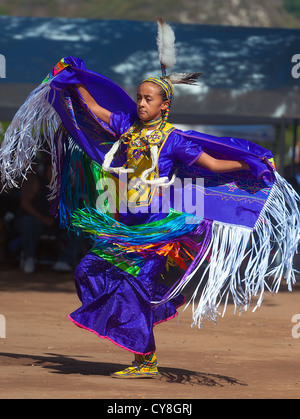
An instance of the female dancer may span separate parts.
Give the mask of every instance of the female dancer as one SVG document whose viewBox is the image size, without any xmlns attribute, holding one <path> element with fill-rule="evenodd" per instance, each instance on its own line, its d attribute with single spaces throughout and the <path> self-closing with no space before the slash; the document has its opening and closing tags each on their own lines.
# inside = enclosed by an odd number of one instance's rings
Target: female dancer
<svg viewBox="0 0 300 419">
<path fill-rule="evenodd" d="M 82 302 L 85 308 L 81 308 L 70 316 L 75 323 L 90 330 L 96 330 L 98 335 L 107 337 L 123 347 L 131 350 L 136 354 L 133 366 L 111 375 L 116 378 L 145 377 L 154 377 L 157 373 L 157 364 L 153 334 L 153 324 L 175 317 L 177 307 L 182 304 L 184 298 L 178 298 L 156 309 L 151 307 L 151 302 L 163 297 L 167 290 L 159 282 L 159 277 L 165 265 L 166 261 L 163 256 L 162 260 L 156 258 L 144 263 L 143 267 L 138 276 L 131 279 L 128 288 L 134 287 L 134 293 L 124 292 L 124 279 L 116 281 L 121 272 L 114 271 L 114 282 L 111 278 L 103 279 L 109 269 L 107 265 L 99 258 L 95 263 L 95 257 L 88 255 L 81 263 L 76 271 L 77 288 L 81 297 L 86 293 L 87 283 L 91 284 L 97 282 L 97 290 L 102 290 L 95 293 L 97 301 L 97 329 L 94 316 L 92 322 L 86 318 L 86 307 L 90 303 Z M 169 177 L 175 161 L 179 160 L 185 164 L 198 164 L 214 172 L 227 172 L 241 170 L 249 170 L 248 164 L 242 161 L 216 159 L 201 150 L 200 145 L 177 134 L 170 132 L 170 124 L 165 125 L 165 113 L 169 109 L 172 97 L 172 85 L 167 79 L 151 78 L 144 81 L 139 87 L 137 95 L 137 111 L 138 117 L 136 133 L 141 136 L 130 141 L 127 153 L 127 167 L 132 168 L 135 164 L 134 177 L 138 176 L 145 168 L 144 161 L 147 157 L 137 159 L 136 155 L 141 142 L 149 144 L 149 135 L 161 133 L 160 148 L 164 137 L 164 143 L 158 160 L 157 174 Z M 79 85 L 78 90 L 91 111 L 100 119 L 107 123 L 115 133 L 118 138 L 127 138 L 126 133 L 132 126 L 132 115 L 113 113 L 97 104 L 84 85 Z M 161 213 L 149 214 L 141 220 L 139 216 L 127 216 L 120 221 L 138 224 L 153 221 L 161 218 Z M 119 296 L 119 309 L 117 312 L 120 317 L 116 319 L 115 306 Z M 97 269 L 92 282 L 90 271 L 92 266 L 94 271 L 96 265 Z M 127 295 L 128 305 L 120 310 L 124 303 L 120 303 Z M 143 294 L 143 304 L 135 304 L 136 298 L 140 299 Z M 99 333 L 98 318 L 101 318 L 101 333 Z M 119 282 L 118 287 L 121 291 L 116 291 L 115 282 Z M 146 132 L 144 138 L 140 133 L 144 128 Z M 95 305 L 95 299 L 89 294 L 89 298 Z M 147 281 L 145 281 L 144 270 L 147 270 Z M 113 294 L 110 289 L 113 284 L 114 288 Z M 126 312 L 126 321 L 123 320 Z"/>
</svg>

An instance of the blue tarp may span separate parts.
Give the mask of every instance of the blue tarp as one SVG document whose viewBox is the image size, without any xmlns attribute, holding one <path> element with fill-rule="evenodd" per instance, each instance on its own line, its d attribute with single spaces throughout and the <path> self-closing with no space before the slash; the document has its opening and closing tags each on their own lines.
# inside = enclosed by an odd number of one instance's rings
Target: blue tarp
<svg viewBox="0 0 300 419">
<path fill-rule="evenodd" d="M 290 29 L 234 27 L 209 25 L 170 23 L 175 30 L 178 59 L 173 70 L 178 72 L 203 71 L 200 88 L 188 88 L 182 102 L 195 112 L 217 112 L 222 113 L 237 112 L 273 116 L 277 116 L 280 112 L 295 116 L 300 108 L 295 97 L 299 94 L 300 79 L 292 78 L 291 71 L 293 66 L 292 57 L 300 52 L 300 30 Z M 39 84 L 57 61 L 64 56 L 77 56 L 86 62 L 87 67 L 112 79 L 129 91 L 148 75 L 160 75 L 160 70 L 155 39 L 157 27 L 155 22 L 99 20 L 56 18 L 37 18 L 0 16 L 1 33 L 0 42 L 0 53 L 6 57 L 6 78 L 0 79 L 0 85 L 8 83 L 24 83 Z M 234 104 L 224 109 L 229 100 L 234 100 Z"/>
</svg>

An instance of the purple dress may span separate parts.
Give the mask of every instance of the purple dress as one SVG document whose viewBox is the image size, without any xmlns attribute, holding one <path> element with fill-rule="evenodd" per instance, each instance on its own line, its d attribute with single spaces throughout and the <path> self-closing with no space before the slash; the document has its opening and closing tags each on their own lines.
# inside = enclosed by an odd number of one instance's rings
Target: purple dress
<svg viewBox="0 0 300 419">
<path fill-rule="evenodd" d="M 155 343 L 153 333 L 153 326 L 157 324 L 173 318 L 177 315 L 177 308 L 184 303 L 184 296 L 180 295 L 164 304 L 153 306 L 151 301 L 160 301 L 167 292 L 169 288 L 159 281 L 166 264 L 166 257 L 155 255 L 147 258 L 136 276 L 114 265 L 116 261 L 107 261 L 91 250 L 83 259 L 75 271 L 75 282 L 78 295 L 83 305 L 70 315 L 70 319 L 78 326 L 93 332 L 99 337 L 106 338 L 121 347 L 138 354 L 148 354 L 155 351 Z M 158 163 L 159 176 L 170 176 L 177 163 L 192 165 L 203 152 L 202 147 L 190 140 L 183 137 L 177 132 L 170 134 L 161 148 Z M 132 115 L 120 112 L 112 113 L 110 126 L 118 138 L 132 125 Z M 129 212 L 121 217 L 121 221 L 127 225 L 148 223 L 166 216 L 160 212 L 151 214 L 140 212 L 134 215 Z"/>
</svg>

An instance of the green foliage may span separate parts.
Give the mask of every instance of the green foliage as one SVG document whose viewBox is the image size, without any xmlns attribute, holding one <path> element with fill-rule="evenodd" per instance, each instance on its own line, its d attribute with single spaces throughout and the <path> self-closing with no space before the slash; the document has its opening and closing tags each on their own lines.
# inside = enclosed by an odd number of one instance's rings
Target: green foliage
<svg viewBox="0 0 300 419">
<path fill-rule="evenodd" d="M 282 27 L 300 27 L 300 0 L 250 0 L 227 1 L 221 0 L 168 0 L 161 1 L 153 0 L 50 0 L 0 0 L 0 15 L 40 17 L 58 17 L 75 18 L 127 20 L 149 21 L 154 22 L 159 16 L 170 22 L 213 24 L 220 25 L 255 26 Z"/>
<path fill-rule="evenodd" d="M 9 9 L 5 7 L 0 7 L 0 15 L 8 15 L 9 13 Z"/>
<path fill-rule="evenodd" d="M 4 136 L 4 134 L 8 127 L 10 123 L 11 122 L 1 122 L 0 120 L 0 144 L 2 143 Z"/>
<path fill-rule="evenodd" d="M 294 15 L 295 17 L 300 18 L 300 0 L 283 0 L 283 6 L 287 12 Z"/>
</svg>

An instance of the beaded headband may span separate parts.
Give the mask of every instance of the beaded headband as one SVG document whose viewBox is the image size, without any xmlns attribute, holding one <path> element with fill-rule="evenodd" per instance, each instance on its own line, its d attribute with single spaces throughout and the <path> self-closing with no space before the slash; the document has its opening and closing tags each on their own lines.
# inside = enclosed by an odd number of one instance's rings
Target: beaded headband
<svg viewBox="0 0 300 419">
<path fill-rule="evenodd" d="M 154 83 L 160 86 L 164 91 L 166 95 L 167 99 L 171 101 L 174 91 L 173 84 L 166 79 L 154 77 L 150 77 L 143 80 L 143 82 L 141 83 L 150 82 Z"/>
</svg>

